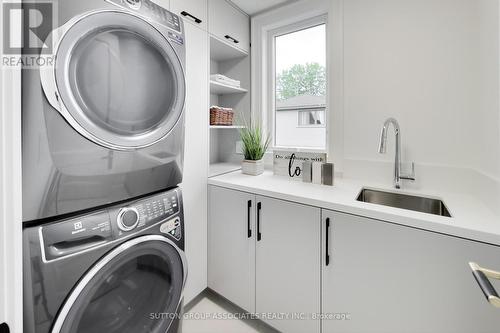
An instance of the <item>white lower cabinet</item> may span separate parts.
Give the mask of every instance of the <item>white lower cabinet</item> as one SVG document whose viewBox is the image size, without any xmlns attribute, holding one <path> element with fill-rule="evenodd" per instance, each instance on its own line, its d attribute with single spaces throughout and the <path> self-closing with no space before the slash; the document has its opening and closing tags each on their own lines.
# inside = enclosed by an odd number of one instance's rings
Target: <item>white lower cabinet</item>
<svg viewBox="0 0 500 333">
<path fill-rule="evenodd" d="M 257 196 L 257 209 L 256 213 L 257 227 L 256 268 L 256 313 L 261 314 L 270 314 L 270 318 L 263 318 L 263 320 L 280 331 L 290 333 L 320 333 L 320 320 L 313 315 L 320 313 L 320 209 L 280 200 Z"/>
<path fill-rule="evenodd" d="M 209 254 L 208 287 L 247 311 L 261 315 L 264 321 L 282 332 L 299 333 L 320 333 L 320 321 L 312 316 L 320 312 L 320 209 L 213 186 L 209 186 Z"/>
<path fill-rule="evenodd" d="M 213 186 L 209 186 L 209 244 L 208 267 L 208 287 L 220 294 L 230 301 L 247 311 L 255 312 L 255 234 L 254 217 L 255 195 Z"/>
<path fill-rule="evenodd" d="M 322 273 L 322 307 L 323 315 L 331 318 L 322 320 L 322 333 L 343 332 L 398 333 L 402 332 L 415 333 L 491 333 L 500 331 L 500 309 L 493 308 L 485 299 L 471 272 L 468 263 L 472 261 L 491 269 L 500 269 L 500 248 L 431 232 L 350 215 L 323 210 L 322 215 L 323 240 Z M 343 320 L 343 314 L 349 314 L 348 320 Z M 327 252 L 330 260 L 327 266 L 326 259 Z M 326 253 L 327 236 L 329 249 Z M 326 228 L 328 221 L 330 225 L 327 232 Z"/>
<path fill-rule="evenodd" d="M 209 229 L 209 287 L 245 310 L 262 315 L 261 319 L 283 333 L 491 333 L 500 331 L 500 310 L 487 302 L 469 267 L 469 262 L 475 262 L 485 268 L 500 270 L 500 247 L 372 219 L 331 211 L 209 185 L 210 202 Z M 500 281 L 490 281 L 500 292 Z"/>
</svg>

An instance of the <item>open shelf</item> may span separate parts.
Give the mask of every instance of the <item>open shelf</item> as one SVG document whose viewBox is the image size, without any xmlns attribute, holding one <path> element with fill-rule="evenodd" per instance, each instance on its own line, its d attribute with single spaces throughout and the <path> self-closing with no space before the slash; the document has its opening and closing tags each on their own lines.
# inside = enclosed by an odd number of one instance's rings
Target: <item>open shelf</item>
<svg viewBox="0 0 500 333">
<path fill-rule="evenodd" d="M 245 126 L 231 125 L 210 125 L 210 128 L 213 129 L 241 129 L 245 128 Z"/>
<path fill-rule="evenodd" d="M 226 60 L 242 58 L 248 56 L 248 53 L 221 40 L 214 36 L 210 36 L 210 47 L 211 59 L 215 61 L 226 61 Z"/>
<path fill-rule="evenodd" d="M 215 81 L 210 81 L 210 90 L 211 94 L 222 95 L 227 94 L 231 94 L 246 93 L 249 92 L 245 89 L 232 86 L 223 84 Z"/>
<path fill-rule="evenodd" d="M 223 81 L 220 82 L 209 78 L 210 94 L 210 106 L 217 105 L 235 110 L 235 116 L 242 121 L 236 121 L 234 125 L 208 125 L 210 134 L 209 141 L 210 156 L 209 177 L 212 177 L 241 170 L 241 163 L 243 156 L 241 153 L 241 141 L 239 129 L 245 128 L 244 124 L 250 123 L 251 117 L 251 105 L 249 88 L 251 85 L 250 76 L 250 59 L 249 52 L 244 51 L 220 38 L 210 36 L 210 74 L 220 74 L 227 77 L 241 82 L 241 87 L 235 87 L 227 84 Z"/>
<path fill-rule="evenodd" d="M 210 164 L 209 177 L 212 177 L 228 173 L 239 170 L 241 170 L 241 164 L 231 163 L 212 163 L 214 164 Z"/>
</svg>

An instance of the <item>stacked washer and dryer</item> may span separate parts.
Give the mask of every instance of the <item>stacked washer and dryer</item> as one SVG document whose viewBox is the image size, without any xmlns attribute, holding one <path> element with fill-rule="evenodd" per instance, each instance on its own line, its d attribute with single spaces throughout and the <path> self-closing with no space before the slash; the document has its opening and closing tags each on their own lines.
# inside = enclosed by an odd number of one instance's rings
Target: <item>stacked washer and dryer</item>
<svg viewBox="0 0 500 333">
<path fill-rule="evenodd" d="M 46 45 L 53 45 L 54 63 L 37 69 L 24 69 L 22 75 L 23 111 L 23 151 L 24 333 L 110 333 L 175 332 L 179 330 L 183 290 L 187 275 L 184 247 L 184 228 L 182 195 L 178 185 L 182 180 L 184 138 L 185 64 L 184 27 L 180 18 L 148 0 L 66 0 L 55 2 L 58 26 L 47 37 Z"/>
</svg>

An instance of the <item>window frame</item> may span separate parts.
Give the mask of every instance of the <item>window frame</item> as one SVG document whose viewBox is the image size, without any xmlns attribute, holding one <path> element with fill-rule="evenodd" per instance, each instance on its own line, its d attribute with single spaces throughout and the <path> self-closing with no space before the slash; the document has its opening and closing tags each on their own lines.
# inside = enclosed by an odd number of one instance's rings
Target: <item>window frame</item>
<svg viewBox="0 0 500 333">
<path fill-rule="evenodd" d="M 329 103 L 330 99 L 330 94 L 329 90 L 330 84 L 330 71 L 328 57 L 328 52 L 330 48 L 329 41 L 329 30 L 328 15 L 325 14 L 286 24 L 267 32 L 267 48 L 268 52 L 265 56 L 268 70 L 267 73 L 267 96 L 269 96 L 267 108 L 270 112 L 267 112 L 267 128 L 271 137 L 270 150 L 297 150 L 322 153 L 328 153 L 329 149 L 329 133 L 330 117 L 329 113 L 330 107 Z M 324 127 L 326 132 L 324 148 L 300 147 L 278 146 L 275 141 L 276 137 L 276 46 L 275 39 L 278 37 L 310 28 L 325 24 L 325 48 L 326 52 L 325 57 L 326 87 L 325 102 L 326 100 L 325 111 L 325 123 Z M 320 126 L 297 126 L 303 128 L 309 127 L 320 128 Z"/>
</svg>

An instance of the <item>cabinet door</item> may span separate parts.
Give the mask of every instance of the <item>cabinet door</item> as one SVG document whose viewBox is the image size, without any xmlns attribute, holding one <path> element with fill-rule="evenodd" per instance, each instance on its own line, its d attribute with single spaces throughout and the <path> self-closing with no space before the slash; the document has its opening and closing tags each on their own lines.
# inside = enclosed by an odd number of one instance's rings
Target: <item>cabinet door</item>
<svg viewBox="0 0 500 333">
<path fill-rule="evenodd" d="M 255 312 L 255 242 L 254 213 L 255 199 L 254 195 L 246 193 L 213 186 L 209 186 L 209 251 L 208 284 L 210 288 L 240 307 L 250 312 Z"/>
<path fill-rule="evenodd" d="M 250 45 L 250 24 L 249 17 L 225 0 L 209 0 L 209 32 L 213 35 L 226 42 L 247 52 L 249 51 Z"/>
<path fill-rule="evenodd" d="M 184 19 L 184 22 L 189 22 L 207 31 L 207 19 L 208 13 L 207 4 L 207 0 L 170 0 L 170 10 Z"/>
<path fill-rule="evenodd" d="M 330 222 L 329 235 L 329 247 L 330 263 L 326 266 L 326 236 L 323 240 L 322 273 L 323 315 L 327 317 L 322 321 L 324 333 L 338 332 L 409 333 L 486 333 L 497 332 L 500 326 L 500 311 L 487 303 L 472 274 L 468 262 L 473 261 L 492 269 L 500 269 L 500 248 L 421 230 L 345 214 L 323 211 L 324 236 L 328 218 Z M 331 318 L 335 313 L 338 318 Z"/>
<path fill-rule="evenodd" d="M 208 154 L 207 147 L 200 143 L 200 139 L 204 143 L 208 138 L 208 113 L 205 109 L 209 102 L 208 81 L 200 78 L 209 76 L 208 61 L 208 33 L 192 26 L 186 25 L 186 38 L 190 42 L 186 43 L 186 77 L 185 130 L 184 172 L 185 176 L 182 183 L 186 234 L 186 254 L 189 264 L 189 273 L 185 290 L 185 302 L 188 302 L 206 288 L 207 268 L 206 246 L 207 242 L 207 203 Z"/>
<path fill-rule="evenodd" d="M 320 331 L 320 321 L 313 318 L 313 314 L 320 312 L 320 209 L 265 197 L 257 197 L 257 213 L 256 280 L 256 308 L 258 313 L 298 315 L 303 317 L 286 319 L 262 318 L 265 322 L 283 332 L 292 333 L 314 333 Z"/>
</svg>

